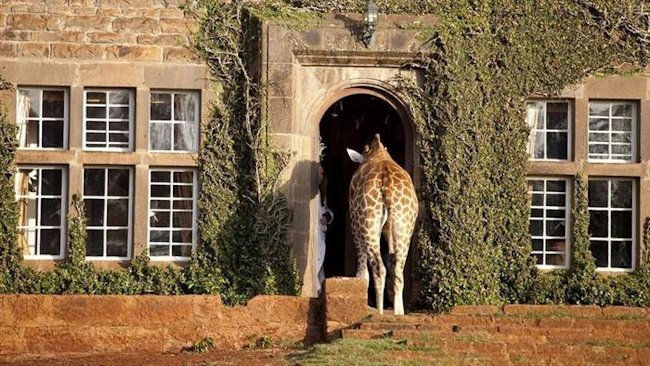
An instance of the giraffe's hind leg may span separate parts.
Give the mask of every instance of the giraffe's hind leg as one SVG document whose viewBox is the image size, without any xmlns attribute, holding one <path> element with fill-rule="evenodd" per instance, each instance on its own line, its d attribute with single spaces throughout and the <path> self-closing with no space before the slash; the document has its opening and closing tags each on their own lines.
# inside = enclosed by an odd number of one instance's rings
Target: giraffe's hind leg
<svg viewBox="0 0 650 366">
<path fill-rule="evenodd" d="M 384 290 L 386 278 L 386 269 L 382 261 L 380 250 L 379 241 L 377 240 L 368 246 L 369 261 L 374 281 L 376 298 L 376 306 L 379 313 L 383 315 L 383 306 Z"/>
<path fill-rule="evenodd" d="M 395 249 L 394 262 L 393 284 L 394 314 L 397 315 L 403 315 L 404 313 L 403 297 L 404 279 L 404 269 L 410 244 L 410 240 L 413 230 L 413 224 L 410 223 L 401 228 L 404 230 L 393 230 L 393 240 L 396 245 Z"/>
</svg>

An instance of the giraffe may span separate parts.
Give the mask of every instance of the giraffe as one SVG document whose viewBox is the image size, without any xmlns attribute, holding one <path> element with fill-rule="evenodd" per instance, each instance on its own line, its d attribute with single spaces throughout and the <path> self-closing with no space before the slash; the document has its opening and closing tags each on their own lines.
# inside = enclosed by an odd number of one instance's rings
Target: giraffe
<svg viewBox="0 0 650 366">
<path fill-rule="evenodd" d="M 403 271 L 418 212 L 418 201 L 412 181 L 408 173 L 393 160 L 381 142 L 379 134 L 376 134 L 369 147 L 365 146 L 363 155 L 351 149 L 347 149 L 350 159 L 361 164 L 351 179 L 349 203 L 351 229 L 357 251 L 357 276 L 369 282 L 368 261 L 370 264 L 375 285 L 377 310 L 383 314 L 383 296 L 386 278 L 386 269 L 382 261 L 380 250 L 380 240 L 382 232 L 386 238 L 394 272 L 393 276 L 394 311 L 396 315 L 404 315 L 402 292 L 404 286 Z"/>
</svg>

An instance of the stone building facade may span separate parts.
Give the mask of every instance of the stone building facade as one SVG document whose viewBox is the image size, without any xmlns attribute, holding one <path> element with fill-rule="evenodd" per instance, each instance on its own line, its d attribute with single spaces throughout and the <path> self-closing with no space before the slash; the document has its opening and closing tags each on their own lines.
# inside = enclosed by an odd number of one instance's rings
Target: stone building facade
<svg viewBox="0 0 650 366">
<path fill-rule="evenodd" d="M 188 250 L 197 241 L 195 197 L 199 188 L 195 166 L 200 123 L 207 121 L 212 92 L 208 69 L 191 50 L 189 36 L 195 25 L 178 7 L 183 0 L 11 0 L 0 5 L 0 68 L 6 80 L 17 88 L 0 94 L 1 102 L 9 108 L 9 118 L 24 127 L 18 159 L 20 171 L 16 194 L 25 202 L 20 218 L 27 263 L 45 270 L 65 254 L 65 210 L 74 193 L 80 193 L 94 205 L 92 260 L 103 267 L 118 267 L 143 250 L 149 250 L 153 258 L 162 262 L 187 260 Z M 427 46 L 421 35 L 424 26 L 436 23 L 433 16 L 381 15 L 373 43 L 368 48 L 360 41 L 361 15 L 327 14 L 305 29 L 263 21 L 259 61 L 261 82 L 268 87 L 264 110 L 274 141 L 292 156 L 281 187 L 295 212 L 290 239 L 304 285 L 303 295 L 314 295 L 314 271 L 320 165 L 328 181 L 327 203 L 336 215 L 327 232 L 326 275 L 354 275 L 355 256 L 346 221 L 347 186 L 355 167 L 343 153 L 347 147 L 358 149 L 375 133 L 380 132 L 393 157 L 409 171 L 419 186 L 417 134 L 407 103 L 399 96 L 392 81 L 398 76 L 421 83 L 419 71 L 406 67 Z M 531 128 L 530 155 L 531 230 L 533 253 L 542 269 L 566 268 L 571 254 L 570 217 L 575 176 L 582 166 L 589 179 L 592 249 L 602 272 L 630 272 L 638 265 L 643 225 L 650 212 L 650 71 L 632 76 L 593 78 L 566 90 L 557 98 L 530 98 L 527 120 Z M 61 189 L 42 185 L 45 176 Z M 49 216 L 35 215 L 29 207 L 36 207 Z"/>
</svg>

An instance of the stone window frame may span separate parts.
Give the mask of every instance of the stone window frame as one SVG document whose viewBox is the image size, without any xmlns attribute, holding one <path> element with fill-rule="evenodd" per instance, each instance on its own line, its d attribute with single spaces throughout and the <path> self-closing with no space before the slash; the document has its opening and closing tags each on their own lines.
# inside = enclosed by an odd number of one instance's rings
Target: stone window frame
<svg viewBox="0 0 650 366">
<path fill-rule="evenodd" d="M 148 131 L 149 141 L 148 145 L 149 151 L 157 153 L 194 153 L 198 152 L 199 145 L 200 125 L 200 110 L 201 102 L 199 90 L 183 89 L 151 89 L 149 95 L 149 129 Z M 177 121 L 174 116 L 174 95 L 181 94 L 190 95 L 196 98 L 195 102 L 194 121 Z M 171 120 L 153 120 L 151 114 L 151 106 L 153 102 L 152 97 L 153 94 L 167 94 L 171 95 Z M 187 125 L 191 123 L 195 124 L 195 134 L 193 137 L 193 148 L 185 150 L 177 149 L 174 146 L 174 127 L 177 125 Z M 172 126 L 171 133 L 171 149 L 156 149 L 152 148 L 152 124 L 169 124 Z"/>
<path fill-rule="evenodd" d="M 69 108 L 69 102 L 70 94 L 68 88 L 57 86 L 35 86 L 19 85 L 16 89 L 16 114 L 18 130 L 18 149 L 23 150 L 67 150 L 69 145 L 68 137 L 70 113 Z M 63 91 L 64 95 L 63 133 L 63 139 L 61 147 L 42 147 L 43 132 L 43 122 L 47 122 L 49 120 L 60 120 L 60 118 L 46 117 L 42 117 L 43 95 L 43 91 Z M 20 104 L 20 92 L 24 90 L 39 91 L 40 103 L 40 113 L 39 117 L 20 116 L 18 112 L 18 108 Z M 26 123 L 31 120 L 36 120 L 39 124 L 39 146 L 33 147 L 21 146 L 21 135 L 23 132 L 23 128 L 27 128 Z"/>
<path fill-rule="evenodd" d="M 530 255 L 541 254 L 543 259 L 543 263 L 536 266 L 541 269 L 565 269 L 569 268 L 570 263 L 572 243 L 571 238 L 571 215 L 573 190 L 571 178 L 559 176 L 528 176 L 526 179 L 529 184 L 529 195 L 531 195 L 531 211 L 529 218 L 529 222 L 533 218 L 532 214 L 534 209 L 541 209 L 543 214 L 540 221 L 543 223 L 541 236 L 536 236 L 531 234 L 531 245 L 533 240 L 542 240 L 542 250 L 534 250 L 534 245 Z M 553 209 L 555 210 L 564 209 L 564 236 L 548 235 L 546 229 L 547 218 L 546 214 L 548 209 Z M 564 196 L 565 194 L 564 206 L 551 206 L 546 204 L 547 190 L 547 181 L 561 181 L 565 183 L 565 187 Z M 564 251 L 550 251 L 546 249 L 546 239 L 563 239 L 565 243 Z M 564 265 L 552 265 L 546 264 L 546 256 L 555 254 L 564 255 Z M 531 191 L 530 181 L 543 181 L 544 187 L 542 191 Z M 542 193 L 544 201 L 541 205 L 535 205 L 532 196 L 533 193 Z"/>
<path fill-rule="evenodd" d="M 82 138 L 82 142 L 83 150 L 88 151 L 126 152 L 134 151 L 135 129 L 135 108 L 136 98 L 134 88 L 100 88 L 90 87 L 83 90 L 83 120 L 82 127 L 83 131 Z M 107 110 L 107 115 L 103 120 L 106 125 L 106 138 L 104 142 L 105 145 L 110 145 L 110 122 L 125 122 L 123 121 L 115 121 L 116 118 L 111 118 L 109 108 L 112 106 L 124 107 L 124 104 L 110 104 L 109 92 L 125 91 L 129 93 L 129 114 L 128 123 L 129 127 L 128 132 L 128 147 L 112 147 L 108 146 L 96 147 L 88 146 L 88 128 L 87 123 L 93 121 L 89 121 L 87 115 L 87 108 L 90 107 L 87 100 L 88 93 L 106 93 L 106 101 L 104 105 Z"/>
<path fill-rule="evenodd" d="M 527 113 L 526 122 L 530 129 L 530 133 L 528 143 L 529 160 L 534 161 L 557 161 L 562 162 L 567 161 L 571 161 L 573 156 L 574 140 L 573 132 L 574 126 L 574 104 L 572 100 L 564 99 L 532 99 L 527 101 L 526 105 Z M 548 129 L 546 124 L 547 118 L 547 105 L 550 103 L 562 103 L 567 104 L 567 129 Z M 557 159 L 555 158 L 548 158 L 548 146 L 546 142 L 547 141 L 548 133 L 554 133 L 552 132 L 566 133 L 566 158 Z M 544 103 L 544 118 L 545 124 L 542 129 L 538 129 L 534 120 L 528 120 L 532 117 L 529 116 L 530 110 L 528 106 L 535 103 Z M 536 133 L 544 133 L 544 158 L 537 158 L 534 156 L 535 138 Z"/>
<path fill-rule="evenodd" d="M 82 196 L 84 203 L 86 199 L 101 199 L 104 201 L 103 208 L 103 215 L 104 217 L 102 225 L 90 225 L 90 222 L 87 223 L 87 232 L 91 230 L 102 230 L 104 239 L 103 246 L 103 256 L 89 256 L 86 251 L 86 260 L 93 261 L 118 261 L 129 260 L 132 258 L 133 246 L 133 221 L 135 213 L 134 208 L 134 191 L 135 179 L 134 168 L 131 166 L 114 164 L 116 165 L 103 165 L 99 166 L 93 165 L 84 165 L 81 178 Z M 128 198 L 128 206 L 127 210 L 128 214 L 127 227 L 127 241 L 126 256 L 106 256 L 107 248 L 106 232 L 112 229 L 119 229 L 123 231 L 124 227 L 120 225 L 112 226 L 108 225 L 107 218 L 107 201 L 112 198 L 117 199 L 122 199 L 126 196 L 111 196 L 107 194 L 108 186 L 108 174 L 105 173 L 110 169 L 120 169 L 129 171 Z M 104 181 L 105 183 L 103 195 L 86 195 L 83 189 L 85 185 L 85 172 L 89 169 L 104 169 L 105 174 Z"/>
<path fill-rule="evenodd" d="M 186 262 L 191 259 L 191 255 L 194 251 L 198 242 L 198 227 L 197 223 L 198 213 L 198 208 L 197 201 L 199 193 L 199 185 L 198 180 L 199 172 L 197 168 L 160 167 L 153 167 L 149 168 L 148 183 L 149 188 L 148 193 L 148 200 L 149 218 L 147 226 L 147 254 L 152 261 L 163 261 Z M 151 204 L 152 199 L 151 190 L 152 183 L 151 176 L 151 172 L 170 172 L 173 181 L 173 174 L 176 172 L 193 172 L 193 180 L 191 185 L 192 189 L 192 228 L 191 226 L 192 236 L 191 251 L 189 256 L 175 256 L 171 254 L 171 249 L 173 245 L 173 239 L 171 234 L 169 240 L 170 255 L 164 256 L 151 256 L 150 251 L 152 245 L 151 238 L 151 231 L 155 231 L 151 224 L 151 218 L 153 215 Z M 166 229 L 171 233 L 175 231 L 180 231 L 173 227 L 173 218 L 170 214 L 170 228 L 157 228 L 156 230 Z M 168 212 L 173 213 L 173 203 L 176 198 L 171 196 L 168 198 L 157 199 L 160 200 L 170 201 L 170 209 Z M 170 180 L 169 184 L 170 186 L 174 183 Z"/>
<path fill-rule="evenodd" d="M 595 237 L 590 233 L 590 246 L 592 241 L 606 241 L 608 249 L 608 267 L 597 266 L 597 272 L 632 272 L 636 269 L 637 241 L 637 217 L 639 210 L 637 199 L 638 195 L 637 191 L 639 186 L 638 182 L 638 178 L 630 177 L 600 176 L 589 177 L 589 182 L 596 181 L 608 181 L 607 207 L 592 207 L 588 205 L 589 212 L 596 211 L 604 211 L 608 213 L 608 237 Z M 632 183 L 631 194 L 631 208 L 611 208 L 611 181 L 628 181 Z M 631 238 L 612 238 L 611 233 L 611 211 L 631 211 L 630 230 Z M 631 252 L 630 267 L 612 267 L 612 256 L 611 251 L 612 241 L 631 241 Z"/>
<path fill-rule="evenodd" d="M 587 158 L 590 163 L 603 163 L 626 164 L 636 163 L 638 159 L 639 144 L 638 140 L 639 130 L 639 125 L 637 113 L 638 109 L 638 102 L 631 100 L 604 100 L 594 99 L 588 101 L 588 114 L 587 127 L 588 129 L 587 144 L 588 149 L 593 145 L 599 145 L 596 141 L 591 140 L 591 134 L 605 134 L 597 130 L 591 130 L 591 119 L 607 119 L 609 128 L 606 132 L 609 136 L 607 143 L 608 148 L 607 159 L 597 159 L 592 157 L 592 153 L 588 150 Z M 631 137 L 630 141 L 631 149 L 630 159 L 618 159 L 612 158 L 612 133 L 628 133 L 627 131 L 621 130 L 614 130 L 612 127 L 613 120 L 617 120 L 628 119 L 628 117 L 622 116 L 612 116 L 612 110 L 614 105 L 627 105 L 631 106 L 631 129 L 630 133 Z M 591 104 L 609 104 L 609 115 L 605 117 L 591 114 Z M 622 145 L 624 144 L 614 142 L 614 144 Z M 603 142 L 599 144 L 604 146 Z M 619 156 L 624 154 L 615 154 Z"/>
<path fill-rule="evenodd" d="M 56 228 L 60 230 L 60 255 L 40 254 L 41 253 L 33 254 L 23 253 L 24 260 L 57 260 L 65 258 L 66 254 L 68 233 L 66 220 L 67 216 L 67 208 L 68 202 L 67 198 L 68 190 L 68 171 L 66 166 L 52 165 L 28 165 L 18 164 L 17 171 L 29 169 L 36 169 L 40 171 L 45 170 L 61 170 L 61 191 L 60 195 L 43 195 L 41 192 L 41 182 L 39 182 L 39 193 L 33 197 L 37 199 L 37 204 L 40 209 L 42 198 L 60 198 L 61 203 L 60 220 L 60 225 L 45 225 L 45 229 Z M 21 200 L 30 196 L 19 193 L 19 188 L 21 184 L 19 181 L 20 175 L 16 174 L 15 180 L 16 198 L 20 205 Z M 28 229 L 33 226 L 23 225 L 19 222 L 17 227 L 18 231 L 18 240 L 22 240 L 21 229 Z M 40 217 L 39 224 L 33 227 L 37 230 L 42 229 L 44 225 L 40 225 Z M 37 248 L 40 248 L 40 240 L 35 244 Z M 25 249 L 21 241 L 21 249 Z M 41 210 L 38 208 L 39 216 Z M 21 215 L 19 208 L 19 215 Z"/>
</svg>

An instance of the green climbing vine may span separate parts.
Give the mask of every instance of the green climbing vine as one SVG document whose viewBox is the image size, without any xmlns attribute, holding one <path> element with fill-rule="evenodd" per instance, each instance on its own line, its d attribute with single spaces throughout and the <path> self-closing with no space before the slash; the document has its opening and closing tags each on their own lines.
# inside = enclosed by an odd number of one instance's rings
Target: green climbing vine
<svg viewBox="0 0 650 366">
<path fill-rule="evenodd" d="M 422 180 L 420 196 L 424 209 L 417 236 L 422 306 L 441 311 L 457 304 L 498 304 L 511 302 L 650 305 L 650 255 L 644 250 L 642 265 L 634 274 L 614 277 L 598 276 L 589 248 L 586 176 L 582 172 L 576 176 L 573 216 L 571 269 L 541 274 L 533 263 L 528 229 L 529 201 L 525 182 L 528 166 L 526 148 L 525 101 L 530 95 L 552 96 L 592 75 L 636 72 L 647 65 L 650 40 L 647 7 L 643 0 L 400 0 L 375 0 L 381 13 L 435 14 L 436 22 L 417 27 L 429 49 L 406 67 L 419 69 L 424 79 L 420 86 L 399 78 L 392 82 L 409 104 L 416 123 Z M 100 271 L 71 254 L 68 261 L 47 274 L 22 268 L 15 230 L 16 211 L 12 208 L 1 213 L 0 292 L 175 293 L 221 293 L 228 302 L 238 303 L 256 294 L 296 294 L 299 285 L 287 243 L 292 216 L 285 197 L 277 193 L 277 180 L 288 158 L 270 143 L 263 111 L 264 87 L 259 83 L 260 23 L 266 17 L 296 31 L 317 25 L 322 13 L 362 11 L 366 0 L 288 0 L 244 1 L 192 0 L 184 7 L 199 23 L 194 45 L 211 70 L 219 91 L 212 118 L 204 127 L 198 161 L 201 186 L 199 228 L 202 240 L 186 269 L 150 267 L 146 256 L 137 256 L 128 270 L 115 272 Z M 13 172 L 14 128 L 3 120 L 0 163 L 5 172 Z M 6 173 L 0 183 L 0 201 L 13 203 L 12 173 Z M 77 230 L 84 223 L 72 221 L 70 242 L 85 242 Z M 646 225 L 643 247 L 648 248 L 650 230 Z M 39 278 L 33 283 L 19 278 Z"/>
</svg>

